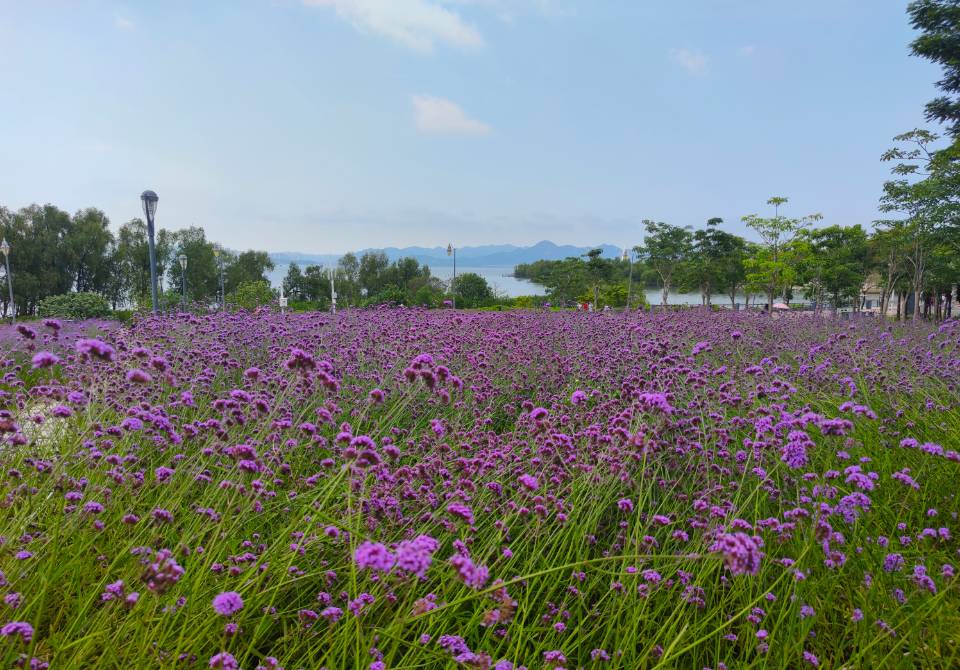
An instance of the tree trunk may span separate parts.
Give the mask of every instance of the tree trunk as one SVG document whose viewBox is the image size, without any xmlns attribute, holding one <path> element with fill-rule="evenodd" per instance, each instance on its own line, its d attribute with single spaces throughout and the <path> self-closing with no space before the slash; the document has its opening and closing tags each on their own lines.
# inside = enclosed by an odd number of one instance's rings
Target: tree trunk
<svg viewBox="0 0 960 670">
<path fill-rule="evenodd" d="M 921 311 L 920 303 L 923 291 L 924 260 L 920 254 L 918 243 L 915 244 L 914 274 L 913 288 L 914 292 L 914 312 L 913 319 L 920 319 Z"/>
<path fill-rule="evenodd" d="M 894 280 L 891 266 L 888 264 L 887 271 L 887 276 L 886 281 L 882 287 L 881 292 L 880 310 L 881 316 L 886 317 L 889 307 L 890 297 L 892 296 Z"/>
</svg>

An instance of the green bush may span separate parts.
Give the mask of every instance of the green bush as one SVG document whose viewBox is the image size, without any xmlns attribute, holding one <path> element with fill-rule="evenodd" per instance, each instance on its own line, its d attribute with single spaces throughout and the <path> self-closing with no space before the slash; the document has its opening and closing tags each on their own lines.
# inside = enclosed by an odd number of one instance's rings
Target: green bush
<svg viewBox="0 0 960 670">
<path fill-rule="evenodd" d="M 392 304 L 398 305 L 407 303 L 407 296 L 405 292 L 399 288 L 393 285 L 388 285 L 377 294 L 367 299 L 364 304 L 367 306 L 375 305 Z"/>
<path fill-rule="evenodd" d="M 474 308 L 491 306 L 495 299 L 493 292 L 488 283 L 483 277 L 475 273 L 469 272 L 457 276 L 452 285 L 451 291 L 456 297 L 455 303 L 458 308 Z"/>
<path fill-rule="evenodd" d="M 275 296 L 273 291 L 268 282 L 260 280 L 261 281 L 254 281 L 244 282 L 239 285 L 228 301 L 232 302 L 245 309 L 252 310 L 262 305 L 270 304 L 274 300 Z"/>
<path fill-rule="evenodd" d="M 513 307 L 520 309 L 532 309 L 538 306 L 538 304 L 545 300 L 543 297 L 526 295 L 528 296 L 518 296 L 513 299 Z"/>
<path fill-rule="evenodd" d="M 329 301 L 324 296 L 315 301 L 289 299 L 288 304 L 288 309 L 293 312 L 302 312 L 325 311 L 329 310 Z"/>
<path fill-rule="evenodd" d="M 111 308 L 106 299 L 95 293 L 79 292 L 50 296 L 40 301 L 38 308 L 38 316 L 42 318 L 54 317 L 72 319 L 81 319 L 111 316 Z"/>
</svg>

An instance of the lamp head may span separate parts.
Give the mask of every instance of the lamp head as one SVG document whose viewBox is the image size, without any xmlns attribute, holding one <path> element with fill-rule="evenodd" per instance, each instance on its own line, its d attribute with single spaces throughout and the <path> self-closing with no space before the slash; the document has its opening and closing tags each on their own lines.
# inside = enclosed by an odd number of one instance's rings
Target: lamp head
<svg viewBox="0 0 960 670">
<path fill-rule="evenodd" d="M 157 206 L 158 198 L 157 194 L 151 190 L 146 190 L 141 194 L 141 198 L 145 215 L 149 222 L 153 220 Z"/>
<path fill-rule="evenodd" d="M 181 254 L 178 258 L 180 265 L 183 270 L 186 270 L 187 266 L 188 260 L 187 256 L 185 254 Z"/>
</svg>

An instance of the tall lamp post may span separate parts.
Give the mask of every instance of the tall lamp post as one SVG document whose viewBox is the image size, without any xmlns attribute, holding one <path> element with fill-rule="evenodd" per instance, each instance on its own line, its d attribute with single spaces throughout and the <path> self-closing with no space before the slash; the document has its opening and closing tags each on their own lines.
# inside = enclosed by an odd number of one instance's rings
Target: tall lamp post
<svg viewBox="0 0 960 670">
<path fill-rule="evenodd" d="M 186 310 L 186 272 L 188 261 L 186 254 L 180 254 L 178 258 L 181 267 L 182 293 L 182 310 Z"/>
<path fill-rule="evenodd" d="M 336 315 L 337 301 L 337 294 L 335 288 L 334 269 L 330 267 L 329 273 L 331 296 L 331 313 Z"/>
<path fill-rule="evenodd" d="M 9 258 L 10 246 L 4 237 L 1 243 L 0 241 L 0 253 L 4 254 L 9 296 L 9 302 L 11 313 L 11 325 L 15 323 L 15 306 L 12 285 L 12 279 Z"/>
<path fill-rule="evenodd" d="M 221 256 L 221 251 L 219 246 L 215 246 L 213 251 L 218 267 L 220 291 L 220 301 L 221 311 L 225 311 L 225 294 L 224 285 L 223 264 Z"/>
<path fill-rule="evenodd" d="M 629 311 L 632 291 L 632 279 L 633 263 L 632 254 L 628 252 L 626 248 L 623 251 L 621 259 L 629 263 L 628 280 L 628 288 L 625 311 Z"/>
<path fill-rule="evenodd" d="M 154 218 L 157 206 L 158 198 L 157 194 L 151 190 L 145 190 L 141 195 L 143 208 L 147 221 L 148 242 L 151 285 L 152 312 L 157 315 L 158 305 L 156 263 L 156 257 L 154 237 Z"/>
<path fill-rule="evenodd" d="M 452 247 L 452 243 L 448 243 L 447 251 L 448 257 L 452 255 L 453 261 L 453 275 L 451 283 L 451 291 L 452 303 L 454 310 L 456 306 L 456 248 Z"/>
</svg>

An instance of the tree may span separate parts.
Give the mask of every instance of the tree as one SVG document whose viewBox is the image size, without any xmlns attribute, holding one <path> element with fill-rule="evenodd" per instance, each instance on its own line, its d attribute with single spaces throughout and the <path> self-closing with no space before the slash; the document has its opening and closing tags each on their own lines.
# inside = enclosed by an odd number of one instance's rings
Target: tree
<svg viewBox="0 0 960 670">
<path fill-rule="evenodd" d="M 592 289 L 593 299 L 593 305 L 595 310 L 599 307 L 598 302 L 599 285 L 610 276 L 611 272 L 610 263 L 605 259 L 601 258 L 602 253 L 602 249 L 594 248 L 583 255 L 586 260 L 586 270 L 589 277 Z"/>
<path fill-rule="evenodd" d="M 66 293 L 72 288 L 75 277 L 70 263 L 66 261 L 62 243 L 70 231 L 72 222 L 68 213 L 49 204 L 43 206 L 33 205 L 22 209 L 7 219 L 2 234 L 11 246 L 10 262 L 13 279 L 15 309 L 18 314 L 33 314 L 40 300 L 44 297 Z"/>
<path fill-rule="evenodd" d="M 413 304 L 424 307 L 429 307 L 437 305 L 440 297 L 442 294 L 431 289 L 431 287 L 424 285 L 418 289 L 411 300 L 411 304 Z"/>
<path fill-rule="evenodd" d="M 303 289 L 303 299 L 309 301 L 325 303 L 331 298 L 330 288 L 329 274 L 322 266 L 314 265 L 305 267 L 302 285 Z"/>
<path fill-rule="evenodd" d="M 910 44 L 913 55 L 926 58 L 942 66 L 944 75 L 937 85 L 946 95 L 935 98 L 926 105 L 926 116 L 928 120 L 948 124 L 949 133 L 955 138 L 960 137 L 960 0 L 916 0 L 909 4 L 907 10 L 912 27 L 922 33 Z"/>
<path fill-rule="evenodd" d="M 913 317 L 920 318 L 922 296 L 924 292 L 930 255 L 938 243 L 951 232 L 960 211 L 960 165 L 956 159 L 960 150 L 954 146 L 938 152 L 933 148 L 939 136 L 926 130 L 916 129 L 893 138 L 903 146 L 896 146 L 882 154 L 881 161 L 897 161 L 891 171 L 895 178 L 884 183 L 880 206 L 881 211 L 903 214 L 903 218 L 875 222 L 880 229 L 896 229 L 897 235 L 905 244 L 906 250 L 904 256 L 912 275 L 912 291 L 914 296 Z"/>
<path fill-rule="evenodd" d="M 733 285 L 731 303 L 735 304 L 736 294 L 743 280 L 743 259 L 744 239 L 720 229 L 723 219 L 718 217 L 713 217 L 706 222 L 707 228 L 693 232 L 693 244 L 690 257 L 685 273 L 686 283 L 700 292 L 703 305 L 710 306 L 712 294 L 718 290 L 724 290 Z"/>
<path fill-rule="evenodd" d="M 360 300 L 360 263 L 358 258 L 352 253 L 348 252 L 339 259 L 337 266 L 338 294 L 344 297 L 348 304 L 358 304 Z"/>
<path fill-rule="evenodd" d="M 644 245 L 640 249 L 641 256 L 657 275 L 662 283 L 662 305 L 666 306 L 668 302 L 668 296 L 673 285 L 674 278 L 684 262 L 688 259 L 692 246 L 692 236 L 688 227 L 680 227 L 661 222 L 656 222 L 644 219 L 643 224 L 648 234 L 644 238 Z"/>
<path fill-rule="evenodd" d="M 946 235 L 942 235 L 936 241 L 931 252 L 928 267 L 928 277 L 924 296 L 923 315 L 926 319 L 931 317 L 937 320 L 950 316 L 950 311 L 953 294 L 953 287 L 960 272 L 960 262 Z"/>
<path fill-rule="evenodd" d="M 241 253 L 232 259 L 225 263 L 224 275 L 225 287 L 227 292 L 235 291 L 240 284 L 260 281 L 269 284 L 266 273 L 274 269 L 274 265 L 267 252 L 263 251 L 248 250 Z"/>
<path fill-rule="evenodd" d="M 473 308 L 491 305 L 494 301 L 494 295 L 487 281 L 481 276 L 475 273 L 470 272 L 459 274 L 453 282 L 452 291 L 457 297 L 457 305 L 466 308 Z"/>
<path fill-rule="evenodd" d="M 63 239 L 64 252 L 73 275 L 73 288 L 78 292 L 90 292 L 105 293 L 113 271 L 113 254 L 115 239 L 109 228 L 109 220 L 103 212 L 94 208 L 87 208 L 74 214 L 71 225 Z"/>
<path fill-rule="evenodd" d="M 789 258 L 784 252 L 798 231 L 823 217 L 819 214 L 811 214 L 798 219 L 785 217 L 779 214 L 779 207 L 788 202 L 788 198 L 775 196 L 766 201 L 768 205 L 773 205 L 775 210 L 773 218 L 763 218 L 753 214 L 742 217 L 742 221 L 755 231 L 761 239 L 761 245 L 757 255 L 747 261 L 748 279 L 756 285 L 765 286 L 767 294 L 767 310 L 772 313 L 775 295 L 784 295 L 792 287 L 795 276 L 795 267 L 789 262 Z"/>
<path fill-rule="evenodd" d="M 219 269 L 217 260 L 214 254 L 214 245 L 207 240 L 203 228 L 193 226 L 172 232 L 171 239 L 172 249 L 168 277 L 168 285 L 172 290 L 181 291 L 183 272 L 179 260 L 180 255 L 187 256 L 186 283 L 187 293 L 190 299 L 201 302 L 213 300 L 219 293 Z M 265 252 L 252 252 L 265 255 Z"/>
<path fill-rule="evenodd" d="M 149 259 L 146 224 L 138 217 L 122 225 L 118 231 L 115 258 L 116 271 L 119 278 L 119 293 L 129 297 L 134 304 L 150 293 L 150 285 Z"/>
<path fill-rule="evenodd" d="M 750 256 L 753 246 L 741 237 L 727 233 L 723 233 L 723 238 L 719 245 L 721 262 L 717 276 L 718 288 L 722 289 L 730 298 L 731 308 L 736 308 L 737 293 L 744 289 L 746 279 L 745 260 Z"/>
<path fill-rule="evenodd" d="M 586 290 L 589 284 L 589 277 L 586 264 L 582 259 L 575 257 L 569 257 L 563 260 L 551 262 L 543 267 L 539 282 L 544 286 L 553 302 L 564 304 L 575 299 Z"/>
<path fill-rule="evenodd" d="M 271 303 L 274 298 L 274 293 L 269 284 L 266 280 L 244 281 L 236 288 L 231 297 L 231 301 L 244 309 L 253 310 L 260 306 Z"/>
<path fill-rule="evenodd" d="M 802 232 L 799 242 L 807 246 L 803 261 L 802 276 L 806 283 L 807 296 L 816 296 L 817 309 L 827 297 L 833 308 L 839 308 L 844 302 L 853 301 L 855 309 L 859 309 L 859 298 L 867 274 L 869 253 L 867 233 L 858 225 L 849 227 L 834 226 Z"/>
<path fill-rule="evenodd" d="M 358 272 L 358 280 L 361 288 L 366 288 L 370 296 L 375 295 L 380 292 L 384 285 L 383 274 L 390 264 L 388 258 L 384 252 L 366 252 L 360 257 Z"/>
<path fill-rule="evenodd" d="M 149 309 L 151 292 L 147 229 L 142 219 L 134 219 L 121 225 L 115 236 L 110 229 L 110 222 L 102 211 L 92 207 L 79 210 L 72 216 L 50 204 L 42 206 L 32 205 L 13 212 L 0 205 L 0 233 L 10 244 L 15 306 L 10 306 L 6 291 L 0 292 L 0 303 L 5 314 L 13 309 L 24 315 L 35 313 L 40 301 L 51 296 L 70 295 L 74 292 L 96 294 L 106 299 L 115 309 L 127 304 Z M 192 227 L 179 230 L 161 229 L 156 232 L 155 244 L 158 287 L 164 300 L 180 301 L 181 266 L 175 257 L 184 254 L 188 257 L 187 290 L 194 299 L 205 300 L 218 294 L 218 269 L 212 246 L 201 227 Z M 273 267 L 267 252 L 249 251 L 237 256 L 224 253 L 225 266 L 232 268 L 231 290 L 242 280 L 265 280 L 264 273 Z M 4 267 L 0 263 L 0 279 L 6 280 Z"/>
<path fill-rule="evenodd" d="M 297 263 L 290 263 L 287 274 L 283 280 L 282 285 L 285 295 L 292 300 L 306 300 L 304 288 L 304 277 Z"/>
<path fill-rule="evenodd" d="M 599 301 L 595 309 L 607 307 L 626 307 L 627 301 L 627 286 L 622 283 L 609 283 L 602 286 L 599 293 Z M 642 306 L 642 302 L 633 298 L 632 302 L 636 305 Z"/>
<path fill-rule="evenodd" d="M 906 275 L 906 262 L 903 252 L 906 247 L 902 226 L 889 226 L 882 229 L 876 229 L 869 241 L 869 256 L 871 260 L 873 269 L 878 273 L 880 280 L 880 302 L 879 307 L 881 315 L 886 315 L 889 307 L 889 301 L 897 285 Z"/>
</svg>

